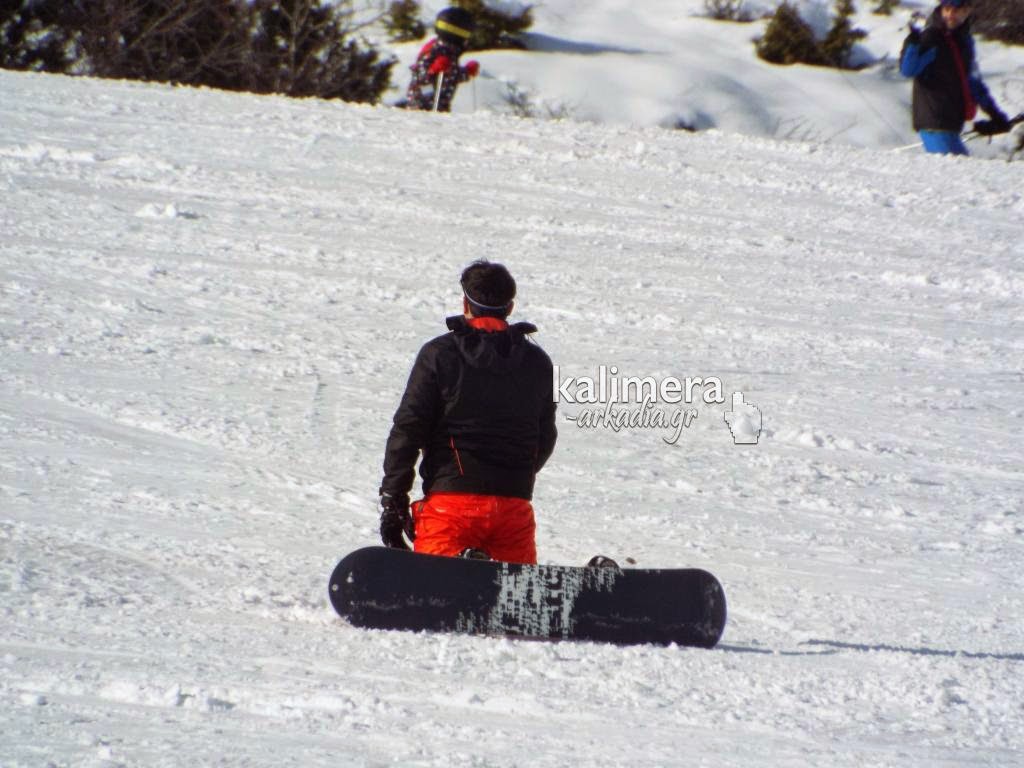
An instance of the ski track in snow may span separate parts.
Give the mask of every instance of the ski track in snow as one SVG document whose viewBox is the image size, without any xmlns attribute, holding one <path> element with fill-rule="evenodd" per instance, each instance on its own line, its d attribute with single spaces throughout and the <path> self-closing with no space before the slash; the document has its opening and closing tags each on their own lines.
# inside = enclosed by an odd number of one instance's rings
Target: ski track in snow
<svg viewBox="0 0 1024 768">
<path fill-rule="evenodd" d="M 0 72 L 0 717 L 3 766 L 231 765 L 462 766 L 902 766 L 1021 765 L 1024 701 L 1023 333 L 1024 257 L 1019 166 L 729 136 L 521 121 L 490 115 L 437 117 L 338 104 Z M 673 447 L 656 430 L 586 430 L 560 419 L 561 440 L 536 494 L 541 562 L 581 563 L 598 551 L 648 567 L 703 567 L 726 587 L 731 617 L 719 649 L 623 648 L 353 630 L 331 614 L 326 580 L 341 555 L 376 541 L 375 495 L 384 440 L 414 353 L 458 307 L 457 274 L 475 257 L 505 260 L 520 282 L 517 316 L 539 325 L 538 338 L 566 375 L 594 376 L 602 363 L 634 376 L 716 377 L 762 410 L 765 428 L 758 446 L 733 446 L 720 404 L 696 403 L 699 415 Z"/>
</svg>

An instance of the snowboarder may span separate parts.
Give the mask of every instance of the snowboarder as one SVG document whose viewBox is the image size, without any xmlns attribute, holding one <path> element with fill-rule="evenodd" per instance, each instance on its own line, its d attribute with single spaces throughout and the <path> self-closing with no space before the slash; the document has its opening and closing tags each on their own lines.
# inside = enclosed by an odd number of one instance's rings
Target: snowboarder
<svg viewBox="0 0 1024 768">
<path fill-rule="evenodd" d="M 900 64 L 901 74 L 914 78 L 912 102 L 913 127 L 919 133 L 926 153 L 968 155 L 960 134 L 966 121 L 973 120 L 979 107 L 990 116 L 987 126 L 989 135 L 1004 132 L 1011 127 L 1008 119 L 995 103 L 978 70 L 969 18 L 973 9 L 972 0 L 943 0 L 930 16 L 923 31 L 913 26 L 904 43 Z"/>
<path fill-rule="evenodd" d="M 552 454 L 556 439 L 553 369 L 548 355 L 527 337 L 538 329 L 525 321 L 510 325 L 506 320 L 513 308 L 517 285 L 505 266 L 480 259 L 466 268 L 461 277 L 463 314 L 447 318 L 449 332 L 424 344 L 415 361 L 386 444 L 383 480 L 380 489 L 380 534 L 385 546 L 408 549 L 403 533 L 413 541 L 416 552 L 450 556 L 480 556 L 508 562 L 536 564 L 535 523 L 531 501 L 536 474 Z M 410 505 L 409 494 L 413 483 L 416 459 L 422 453 L 419 469 L 425 498 Z"/>
<path fill-rule="evenodd" d="M 473 16 L 463 8 L 451 7 L 443 10 L 436 16 L 435 29 L 437 36 L 424 45 L 411 69 L 413 74 L 406 96 L 405 107 L 413 109 L 449 112 L 458 85 L 476 76 L 480 69 L 477 61 L 469 61 L 461 67 L 458 59 L 464 51 L 474 28 Z"/>
</svg>

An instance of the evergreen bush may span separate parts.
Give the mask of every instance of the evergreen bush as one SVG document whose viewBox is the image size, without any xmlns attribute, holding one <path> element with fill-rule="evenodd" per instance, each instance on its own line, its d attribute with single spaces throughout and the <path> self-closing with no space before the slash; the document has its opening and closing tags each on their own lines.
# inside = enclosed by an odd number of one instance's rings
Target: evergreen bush
<svg viewBox="0 0 1024 768">
<path fill-rule="evenodd" d="M 0 68 L 64 73 L 70 71 L 78 56 L 72 31 L 65 22 L 68 12 L 67 4 L 53 0 L 0 0 Z"/>
<path fill-rule="evenodd" d="M 1012 45 L 1024 45 L 1024 0 L 976 0 L 976 7 L 972 22 L 973 31 L 989 39 Z"/>
<path fill-rule="evenodd" d="M 723 21 L 746 22 L 752 21 L 752 15 L 744 8 L 745 0 L 704 0 L 703 6 L 704 6 L 705 15 L 711 19 Z"/>
<path fill-rule="evenodd" d="M 814 36 L 813 30 L 803 19 L 794 5 L 784 1 L 777 7 L 766 28 L 764 36 L 756 41 L 756 50 L 759 57 L 772 63 L 787 65 L 797 63 L 823 65 L 827 63 L 824 55 Z"/>
<path fill-rule="evenodd" d="M 3 66 L 202 86 L 232 90 L 376 102 L 388 86 L 394 59 L 381 60 L 376 50 L 353 39 L 351 0 L 328 5 L 316 0 L 0 0 L 0 32 L 4 37 Z M 8 39 L 18 44 L 8 49 Z"/>
<path fill-rule="evenodd" d="M 764 36 L 755 42 L 758 57 L 770 62 L 785 65 L 799 63 L 811 65 L 849 68 L 851 55 L 857 42 L 868 36 L 865 31 L 854 27 L 852 20 L 856 12 L 853 0 L 836 0 L 835 13 L 830 30 L 821 42 L 817 41 L 810 25 L 802 18 L 794 5 L 784 2 L 777 7 L 766 28 Z"/>
<path fill-rule="evenodd" d="M 836 13 L 834 17 L 832 26 L 821 44 L 822 53 L 827 62 L 833 67 L 842 68 L 849 68 L 851 55 L 856 44 L 867 36 L 866 31 L 854 27 L 853 18 L 856 12 L 853 0 L 836 0 Z"/>
<path fill-rule="evenodd" d="M 385 26 L 393 42 L 407 42 L 421 39 L 427 34 L 427 28 L 422 19 L 422 9 L 417 0 L 395 0 L 388 6 L 384 19 Z"/>
</svg>

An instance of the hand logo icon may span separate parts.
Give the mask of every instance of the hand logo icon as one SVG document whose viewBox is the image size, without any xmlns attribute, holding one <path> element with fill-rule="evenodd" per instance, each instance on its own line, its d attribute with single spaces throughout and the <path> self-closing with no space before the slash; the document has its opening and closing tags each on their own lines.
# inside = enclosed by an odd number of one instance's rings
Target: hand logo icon
<svg viewBox="0 0 1024 768">
<path fill-rule="evenodd" d="M 732 410 L 725 412 L 724 418 L 736 444 L 757 444 L 762 428 L 762 418 L 760 410 L 756 406 L 746 403 L 742 392 L 734 392 L 732 396 Z"/>
</svg>

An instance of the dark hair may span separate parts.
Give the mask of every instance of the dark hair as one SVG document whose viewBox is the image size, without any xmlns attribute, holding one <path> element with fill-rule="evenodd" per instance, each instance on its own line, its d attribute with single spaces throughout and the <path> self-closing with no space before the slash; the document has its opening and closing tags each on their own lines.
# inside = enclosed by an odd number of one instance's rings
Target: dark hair
<svg viewBox="0 0 1024 768">
<path fill-rule="evenodd" d="M 487 316 L 503 318 L 509 314 L 511 304 L 516 294 L 516 283 L 510 273 L 502 264 L 490 262 L 486 260 L 476 260 L 463 271 L 460 282 L 470 307 L 471 314 L 476 317 Z"/>
</svg>

